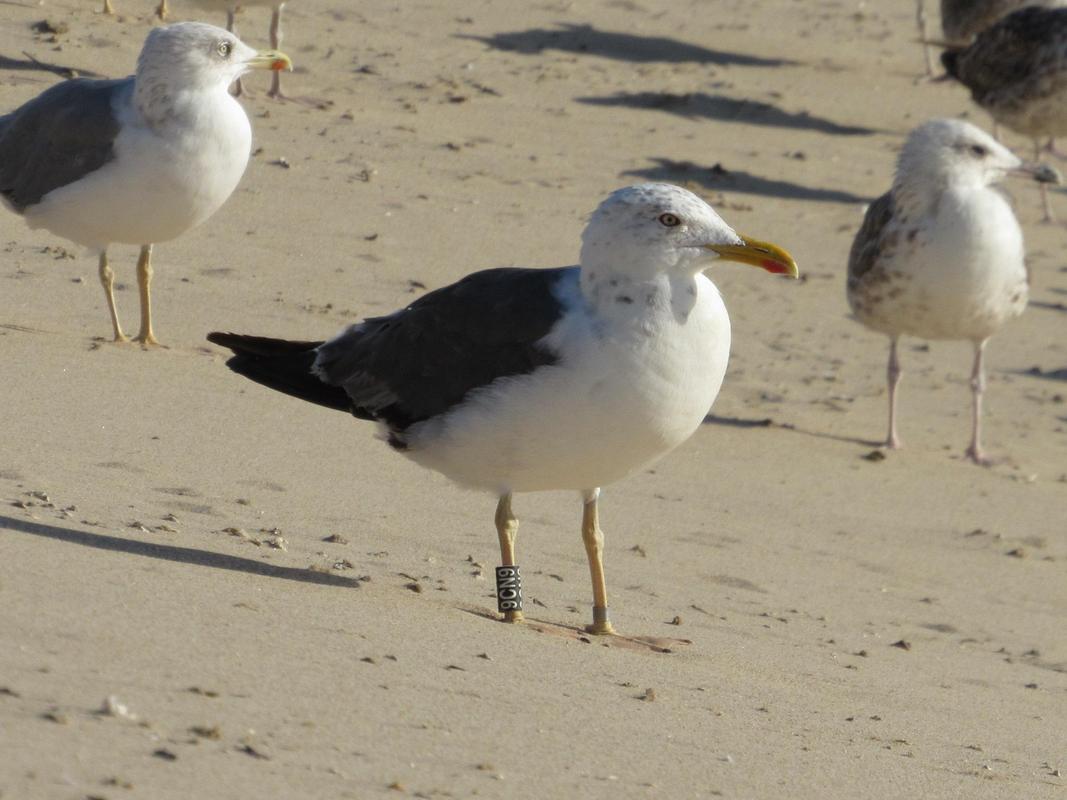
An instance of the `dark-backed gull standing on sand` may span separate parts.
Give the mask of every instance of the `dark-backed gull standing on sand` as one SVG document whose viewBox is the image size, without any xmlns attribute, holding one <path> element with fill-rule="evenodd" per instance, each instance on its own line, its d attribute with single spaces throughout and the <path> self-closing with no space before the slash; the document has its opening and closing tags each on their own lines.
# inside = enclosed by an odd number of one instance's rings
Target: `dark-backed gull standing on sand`
<svg viewBox="0 0 1067 800">
<path fill-rule="evenodd" d="M 967 87 L 974 101 L 983 108 L 999 123 L 1033 139 L 1036 159 L 1039 155 L 1043 141 L 1067 133 L 1067 8 L 1047 8 L 1034 7 L 1018 10 L 981 32 L 969 46 L 949 49 L 942 54 L 942 61 L 949 75 Z M 1042 185 L 1044 219 L 1049 222 L 1053 218 L 1047 188 Z"/>
<path fill-rule="evenodd" d="M 719 391 L 729 356 L 730 324 L 720 293 L 702 272 L 719 260 L 733 260 L 796 278 L 797 265 L 783 249 L 737 235 L 704 200 L 677 186 L 652 183 L 617 190 L 599 205 L 583 234 L 579 267 L 552 269 L 493 269 L 472 274 L 455 284 L 433 291 L 389 316 L 367 319 L 326 342 L 296 342 L 216 332 L 207 337 L 237 354 L 226 363 L 232 370 L 278 391 L 380 423 L 389 444 L 400 453 L 462 485 L 494 493 L 499 499 L 495 518 L 504 566 L 513 565 L 517 522 L 511 508 L 512 493 L 567 489 L 581 492 L 584 504 L 582 530 L 593 586 L 593 633 L 610 633 L 597 506 L 600 488 L 642 468 L 687 440 L 701 424 Z M 522 613 L 507 612 L 506 619 L 518 621 Z"/>
<path fill-rule="evenodd" d="M 849 254 L 847 289 L 848 301 L 859 323 L 890 337 L 888 371 L 889 424 L 886 446 L 892 450 L 901 446 L 896 427 L 896 392 L 901 373 L 897 351 L 899 336 L 908 335 L 933 340 L 970 340 L 975 348 L 971 384 L 973 394 L 972 437 L 966 455 L 977 463 L 988 463 L 980 442 L 981 405 L 985 382 L 982 356 L 987 340 L 1008 320 L 1022 313 L 1028 301 L 1028 280 L 1021 229 L 1006 197 L 994 186 L 1008 174 L 1023 174 L 1040 181 L 1056 181 L 1056 174 L 1046 166 L 1026 164 L 982 130 L 959 120 L 938 119 L 922 124 L 910 134 L 901 152 L 892 189 L 871 204 Z"/>
<path fill-rule="evenodd" d="M 127 340 L 119 321 L 113 293 L 114 276 L 106 253 L 112 242 L 142 245 L 137 271 L 141 304 L 141 328 L 136 340 L 146 345 L 157 343 L 152 328 L 150 293 L 152 244 L 173 239 L 211 216 L 233 192 L 245 171 L 251 148 L 251 127 L 244 109 L 227 91 L 234 78 L 253 68 L 277 70 L 291 65 L 287 56 L 277 51 L 255 51 L 221 28 L 191 21 L 153 29 L 145 40 L 134 76 L 117 80 L 74 79 L 57 85 L 0 119 L 0 196 L 34 228 L 42 228 L 96 251 L 116 342 Z"/>
<path fill-rule="evenodd" d="M 205 9 L 217 11 L 225 11 L 227 15 L 227 29 L 236 34 L 236 15 L 239 10 L 252 6 L 263 6 L 272 8 L 272 13 L 269 32 L 270 36 L 271 47 L 276 49 L 280 47 L 282 36 L 281 21 L 283 8 L 287 0 L 188 0 L 193 4 Z M 276 99 L 285 99 L 280 87 L 280 73 L 275 72 L 272 79 L 272 85 L 267 95 Z M 237 94 L 241 94 L 242 88 L 239 80 L 237 86 Z"/>
</svg>

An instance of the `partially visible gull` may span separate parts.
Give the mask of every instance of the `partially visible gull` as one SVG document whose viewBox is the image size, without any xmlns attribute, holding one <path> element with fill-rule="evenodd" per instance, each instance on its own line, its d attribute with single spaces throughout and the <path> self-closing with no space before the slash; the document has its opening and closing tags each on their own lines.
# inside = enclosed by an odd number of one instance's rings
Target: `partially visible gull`
<svg viewBox="0 0 1067 800">
<path fill-rule="evenodd" d="M 168 4 L 168 0 L 160 0 L 155 12 L 157 16 L 160 20 L 165 20 L 169 13 Z M 115 12 L 112 0 L 104 0 L 102 12 L 109 15 L 113 15 Z"/>
<path fill-rule="evenodd" d="M 251 150 L 251 127 L 245 111 L 226 89 L 236 77 L 253 68 L 277 70 L 291 65 L 287 56 L 277 51 L 255 51 L 221 28 L 191 21 L 153 29 L 146 38 L 134 76 L 117 80 L 74 79 L 57 85 L 0 119 L 0 197 L 33 228 L 43 228 L 99 253 L 99 276 L 105 290 L 115 341 L 127 341 L 120 325 L 113 294 L 114 277 L 106 252 L 112 242 L 142 245 L 137 271 L 141 304 L 141 328 L 136 340 L 146 345 L 157 344 L 152 328 L 150 294 L 152 244 L 175 238 L 212 215 L 232 193 L 243 175 Z"/>
<path fill-rule="evenodd" d="M 286 0 L 189 0 L 194 4 L 202 8 L 218 11 L 225 11 L 227 15 L 227 29 L 236 34 L 235 20 L 238 10 L 251 6 L 265 6 L 273 8 L 270 26 L 270 40 L 272 48 L 279 49 L 282 39 L 281 21 L 282 11 Z M 267 95 L 276 99 L 285 99 L 280 87 L 280 72 L 275 72 L 272 79 L 272 86 Z M 242 91 L 240 81 L 237 85 L 237 95 Z"/>
<path fill-rule="evenodd" d="M 892 450 L 901 447 L 896 424 L 896 392 L 901 373 L 897 349 L 900 336 L 909 335 L 934 340 L 970 340 L 975 348 L 970 387 L 973 394 L 972 437 L 965 454 L 976 463 L 989 463 L 980 444 L 981 406 L 985 383 L 982 357 L 987 340 L 1008 320 L 1024 312 L 1028 296 L 1028 280 L 1021 229 L 1006 197 L 994 186 L 1009 174 L 1023 174 L 1040 181 L 1056 181 L 1055 172 L 1044 166 L 1026 164 L 982 130 L 959 120 L 938 119 L 922 124 L 910 134 L 901 152 L 892 189 L 871 204 L 849 254 L 847 292 L 851 308 L 860 323 L 891 338 L 888 366 L 889 425 L 886 446 Z"/>
<path fill-rule="evenodd" d="M 495 517 L 503 566 L 513 566 L 517 521 L 512 510 L 512 493 L 563 489 L 580 491 L 584 505 L 582 531 L 593 587 L 593 633 L 611 634 L 602 558 L 603 536 L 598 523 L 599 488 L 645 467 L 689 438 L 701 425 L 720 389 L 730 352 L 730 323 L 718 290 L 702 273 L 719 260 L 737 261 L 796 278 L 796 262 L 780 248 L 737 235 L 700 197 L 673 185 L 650 183 L 617 190 L 599 205 L 583 233 L 580 266 L 551 269 L 490 269 L 429 293 L 398 312 L 355 324 L 329 341 L 298 342 L 224 333 L 210 333 L 209 340 L 234 351 L 228 367 L 270 388 L 378 423 L 392 449 L 464 486 L 491 492 L 499 498 Z M 522 620 L 521 611 L 506 611 L 508 621 Z"/>
<path fill-rule="evenodd" d="M 1048 8 L 1067 6 L 1067 0 L 941 0 L 940 5 L 941 26 L 944 40 L 953 46 L 960 47 L 967 45 L 978 34 L 1006 15 L 1024 7 L 1035 6 Z M 924 0 L 917 0 L 917 14 L 921 40 L 924 44 L 927 75 L 933 76 L 932 43 L 927 32 Z"/>
<path fill-rule="evenodd" d="M 997 122 L 1033 140 L 1036 159 L 1044 141 L 1067 133 L 1067 8 L 1033 8 L 1016 11 L 985 30 L 968 46 L 948 49 L 942 55 L 942 61 L 949 75 L 966 86 L 975 102 L 989 112 Z M 1042 186 L 1044 220 L 1051 221 L 1052 213 L 1046 187 Z"/>
</svg>

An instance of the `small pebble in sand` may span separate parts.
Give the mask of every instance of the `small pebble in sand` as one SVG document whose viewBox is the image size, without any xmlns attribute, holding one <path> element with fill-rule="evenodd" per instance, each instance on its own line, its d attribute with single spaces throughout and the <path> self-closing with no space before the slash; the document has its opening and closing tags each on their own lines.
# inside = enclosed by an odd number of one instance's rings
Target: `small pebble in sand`
<svg viewBox="0 0 1067 800">
<path fill-rule="evenodd" d="M 912 646 L 910 643 L 902 639 L 892 643 L 890 646 L 898 648 L 906 651 L 910 651 Z"/>
</svg>

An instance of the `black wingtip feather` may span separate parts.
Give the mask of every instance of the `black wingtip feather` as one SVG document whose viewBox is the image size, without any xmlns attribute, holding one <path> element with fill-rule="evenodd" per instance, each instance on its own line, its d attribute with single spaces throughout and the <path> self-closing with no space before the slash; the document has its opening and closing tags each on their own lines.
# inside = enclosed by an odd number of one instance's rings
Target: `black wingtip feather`
<svg viewBox="0 0 1067 800">
<path fill-rule="evenodd" d="M 294 341 L 211 331 L 207 337 L 208 341 L 231 350 L 235 354 L 226 363 L 227 367 L 257 383 L 297 398 L 333 409 L 350 412 L 353 402 L 342 388 L 325 383 L 311 371 L 322 341 Z"/>
</svg>

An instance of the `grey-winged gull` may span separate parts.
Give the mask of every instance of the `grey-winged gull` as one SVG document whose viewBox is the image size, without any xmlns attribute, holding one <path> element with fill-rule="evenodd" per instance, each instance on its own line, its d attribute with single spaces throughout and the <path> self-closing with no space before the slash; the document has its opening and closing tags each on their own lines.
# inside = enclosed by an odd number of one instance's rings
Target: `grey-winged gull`
<svg viewBox="0 0 1067 800">
<path fill-rule="evenodd" d="M 1028 7 L 1010 14 L 982 32 L 968 46 L 948 49 L 942 55 L 942 61 L 949 75 L 967 87 L 974 101 L 988 112 L 999 123 L 1034 140 L 1035 158 L 1039 155 L 1043 141 L 1067 133 L 1067 8 Z M 1053 219 L 1047 188 L 1042 185 L 1042 196 L 1045 221 Z"/>
<path fill-rule="evenodd" d="M 286 0 L 188 0 L 193 4 L 206 9 L 218 11 L 225 11 L 227 15 L 227 29 L 236 33 L 236 14 L 241 9 L 251 6 L 272 7 L 272 13 L 269 32 L 270 36 L 271 47 L 276 49 L 280 47 L 282 39 L 281 19 Z M 281 90 L 279 73 L 275 72 L 272 79 L 272 85 L 267 95 L 276 99 L 286 99 Z M 242 91 L 240 82 L 237 83 L 237 95 Z"/>
<path fill-rule="evenodd" d="M 705 201 L 674 185 L 651 183 L 619 189 L 600 204 L 583 233 L 579 268 L 485 270 L 427 294 L 400 311 L 353 325 L 329 341 L 299 342 L 215 332 L 208 339 L 234 351 L 228 367 L 261 384 L 296 397 L 379 422 L 383 435 L 394 450 L 466 487 L 492 492 L 499 498 L 495 517 L 504 567 L 513 566 L 517 521 L 512 511 L 512 493 L 563 489 L 580 491 L 584 505 L 582 532 L 593 585 L 593 633 L 611 633 L 602 560 L 603 540 L 597 513 L 600 488 L 649 464 L 688 439 L 700 425 L 720 390 L 730 350 L 730 322 L 718 290 L 702 272 L 719 260 L 733 260 L 796 278 L 797 266 L 785 250 L 736 234 Z M 510 622 L 522 619 L 520 610 L 504 612 Z"/>
<path fill-rule="evenodd" d="M 983 355 L 987 340 L 1008 320 L 1022 313 L 1028 301 L 1028 281 L 1022 232 L 1007 198 L 994 186 L 1010 173 L 1023 174 L 1042 181 L 1056 180 L 1055 173 L 1045 166 L 1026 164 L 982 130 L 959 120 L 938 119 L 922 124 L 910 134 L 900 155 L 892 189 L 871 204 L 849 254 L 847 298 L 858 322 L 891 338 L 888 368 L 889 425 L 886 446 L 892 450 L 901 446 L 896 424 L 897 388 L 901 373 L 897 349 L 900 336 L 907 335 L 933 340 L 970 340 L 975 348 L 971 382 L 973 396 L 972 437 L 966 455 L 976 463 L 988 463 L 980 442 L 982 396 L 985 386 Z"/>
<path fill-rule="evenodd" d="M 236 77 L 253 68 L 277 70 L 291 65 L 287 56 L 277 51 L 255 51 L 221 28 L 191 21 L 153 29 L 146 38 L 134 76 L 117 80 L 76 79 L 60 83 L 0 119 L 0 196 L 34 228 L 43 228 L 99 253 L 99 276 L 104 288 L 116 341 L 125 341 L 113 295 L 114 276 L 106 252 L 112 242 L 142 245 L 137 271 L 141 304 L 141 328 L 136 340 L 146 345 L 157 343 L 152 328 L 150 293 L 152 244 L 175 238 L 214 214 L 236 188 L 246 167 L 251 147 L 251 127 L 245 111 L 226 89 Z"/>
</svg>

